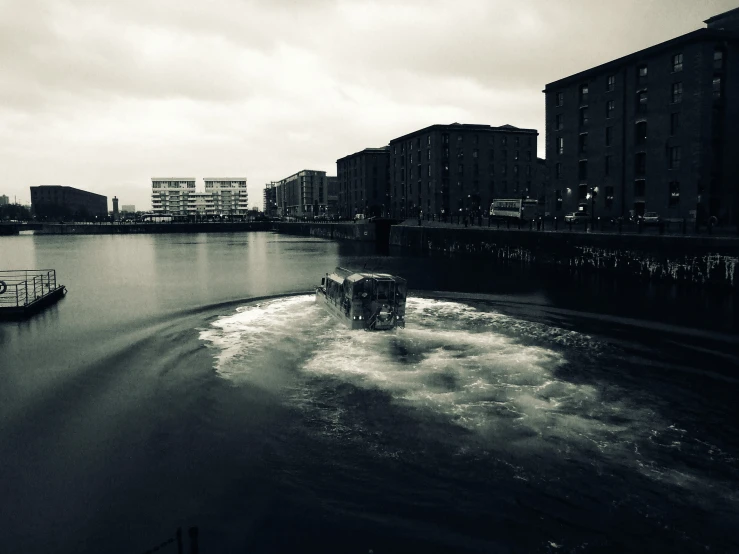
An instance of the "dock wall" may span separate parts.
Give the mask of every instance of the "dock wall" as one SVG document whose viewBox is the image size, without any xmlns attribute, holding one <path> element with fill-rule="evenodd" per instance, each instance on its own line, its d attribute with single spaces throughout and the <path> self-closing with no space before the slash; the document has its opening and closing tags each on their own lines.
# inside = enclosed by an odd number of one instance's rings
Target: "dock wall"
<svg viewBox="0 0 739 554">
<path fill-rule="evenodd" d="M 319 237 L 327 239 L 340 240 L 348 240 L 368 242 L 374 242 L 378 239 L 377 230 L 377 225 L 373 223 L 336 223 L 308 222 L 304 223 L 298 222 L 276 222 L 272 224 L 272 229 L 281 233 L 298 235 Z"/>
<path fill-rule="evenodd" d="M 71 224 L 45 223 L 38 225 L 34 231 L 35 234 L 56 235 L 79 234 L 97 235 L 104 234 L 141 234 L 146 233 L 157 234 L 180 233 L 219 232 L 235 232 L 269 230 L 271 225 L 267 222 L 224 222 L 222 223 L 139 223 L 117 224 Z"/>
<path fill-rule="evenodd" d="M 390 245 L 400 248 L 402 252 L 417 254 L 438 254 L 450 256 L 475 256 L 525 264 L 565 267 L 647 280 L 708 284 L 736 289 L 739 285 L 737 270 L 739 263 L 739 239 L 723 237 L 689 237 L 654 235 L 622 235 L 615 234 L 527 231 L 474 228 L 426 227 L 396 225 L 390 229 Z"/>
</svg>

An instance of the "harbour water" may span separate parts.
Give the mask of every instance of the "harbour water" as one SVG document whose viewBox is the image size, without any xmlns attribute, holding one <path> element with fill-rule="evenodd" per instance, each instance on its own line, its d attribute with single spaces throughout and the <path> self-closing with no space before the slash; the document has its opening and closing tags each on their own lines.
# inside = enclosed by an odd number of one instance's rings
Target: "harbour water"
<svg viewBox="0 0 739 554">
<path fill-rule="evenodd" d="M 739 550 L 739 438 L 736 432 L 739 354 L 736 300 L 704 291 L 652 285 L 632 286 L 570 274 L 541 274 L 524 268 L 442 258 L 409 258 L 375 253 L 371 246 L 257 232 L 236 234 L 101 236 L 24 236 L 0 238 L 0 268 L 54 268 L 70 293 L 59 304 L 23 323 L 0 323 L 0 553 L 141 553 L 169 538 L 178 527 L 199 526 L 201 552 L 733 552 Z M 334 266 L 396 272 L 409 280 L 407 327 L 386 334 L 344 330 L 316 305 L 309 291 Z"/>
</svg>

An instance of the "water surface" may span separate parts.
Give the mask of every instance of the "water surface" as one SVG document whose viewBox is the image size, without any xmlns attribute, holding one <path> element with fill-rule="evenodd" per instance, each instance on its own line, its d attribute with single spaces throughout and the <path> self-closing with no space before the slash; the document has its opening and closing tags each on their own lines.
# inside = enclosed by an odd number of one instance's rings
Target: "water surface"
<svg viewBox="0 0 739 554">
<path fill-rule="evenodd" d="M 1 268 L 54 267 L 71 292 L 61 303 L 27 322 L 0 324 L 0 533 L 3 552 L 142 552 L 171 537 L 178 526 L 199 526 L 202 552 L 342 551 L 347 552 L 660 552 L 730 552 L 739 549 L 735 527 L 739 517 L 736 411 L 738 359 L 733 298 L 668 287 L 635 287 L 601 280 L 470 261 L 377 255 L 370 246 L 264 233 L 141 236 L 0 237 Z M 307 292 L 335 265 L 397 272 L 408 278 L 414 293 L 409 299 L 407 328 L 390 333 L 349 332 L 324 313 Z"/>
</svg>

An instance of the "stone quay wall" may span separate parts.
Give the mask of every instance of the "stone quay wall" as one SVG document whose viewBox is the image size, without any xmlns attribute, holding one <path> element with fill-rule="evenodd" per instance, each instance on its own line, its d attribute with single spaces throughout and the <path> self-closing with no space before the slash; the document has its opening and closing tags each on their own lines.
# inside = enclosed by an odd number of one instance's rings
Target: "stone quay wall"
<svg viewBox="0 0 739 554">
<path fill-rule="evenodd" d="M 561 231 L 557 232 L 478 228 L 428 227 L 409 225 L 394 225 L 390 231 L 390 246 L 400 248 L 402 252 L 414 254 L 438 254 L 452 256 L 475 256 L 509 262 L 563 267 L 647 280 L 702 284 L 736 289 L 739 285 L 739 276 L 736 272 L 739 264 L 739 239 L 728 237 L 648 235 L 626 235 Z"/>
<path fill-rule="evenodd" d="M 378 227 L 373 223 L 335 223 L 313 222 L 275 222 L 271 224 L 273 230 L 281 233 L 317 237 L 335 240 L 350 240 L 368 242 L 375 242 L 377 239 L 376 231 Z"/>
<path fill-rule="evenodd" d="M 224 222 L 222 223 L 142 223 L 112 224 L 65 224 L 51 223 L 35 224 L 34 234 L 58 235 L 77 234 L 142 234 L 146 233 L 157 234 L 180 233 L 219 232 L 235 232 L 269 230 L 269 222 Z"/>
</svg>

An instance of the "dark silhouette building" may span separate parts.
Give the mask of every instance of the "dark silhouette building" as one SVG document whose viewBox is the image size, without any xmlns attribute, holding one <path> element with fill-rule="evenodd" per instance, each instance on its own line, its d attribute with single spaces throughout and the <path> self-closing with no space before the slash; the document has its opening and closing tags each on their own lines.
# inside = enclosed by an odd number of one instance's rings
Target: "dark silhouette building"
<svg viewBox="0 0 739 554">
<path fill-rule="evenodd" d="M 85 220 L 104 219 L 108 214 L 107 197 L 105 196 L 66 186 L 43 185 L 30 187 L 32 210 L 36 217 L 41 219 L 50 218 Z"/>
<path fill-rule="evenodd" d="M 658 212 L 663 219 L 706 218 L 712 215 L 725 222 L 737 220 L 737 190 L 739 184 L 739 8 L 706 20 L 707 27 L 556 81 L 546 85 L 546 156 L 550 190 L 547 195 L 547 212 L 562 217 L 566 212 L 581 211 L 604 217 L 638 215 L 648 211 Z"/>
<path fill-rule="evenodd" d="M 398 218 L 417 217 L 420 213 L 442 217 L 453 215 L 477 216 L 487 214 L 493 199 L 536 198 L 535 187 L 538 169 L 536 152 L 538 131 L 531 129 L 523 129 L 508 125 L 498 127 L 455 123 L 450 125 L 434 125 L 391 140 L 389 146 L 390 153 L 389 184 L 391 215 Z"/>
<path fill-rule="evenodd" d="M 278 216 L 278 209 L 276 191 L 277 193 L 277 183 L 271 182 L 267 184 L 266 183 L 263 194 L 263 212 L 268 217 L 274 217 Z"/>
<path fill-rule="evenodd" d="M 368 148 L 337 160 L 338 194 L 338 213 L 343 218 L 351 218 L 358 214 L 363 214 L 367 217 L 387 215 L 389 204 L 389 176 L 388 172 L 389 162 L 389 150 L 387 146 L 379 148 Z"/>
<path fill-rule="evenodd" d="M 338 214 L 338 196 L 339 184 L 337 176 L 326 176 L 327 189 L 326 216 L 331 217 L 336 217 Z"/>
</svg>

